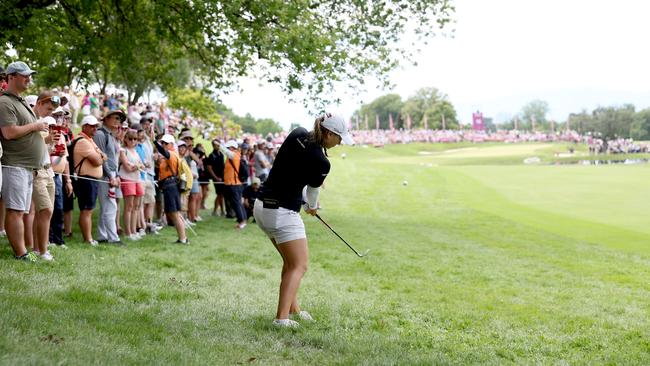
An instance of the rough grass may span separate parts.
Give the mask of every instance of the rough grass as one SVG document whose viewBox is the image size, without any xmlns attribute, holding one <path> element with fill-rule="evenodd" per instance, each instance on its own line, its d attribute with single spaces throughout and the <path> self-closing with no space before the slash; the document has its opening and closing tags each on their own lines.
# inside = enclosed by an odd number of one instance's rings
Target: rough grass
<svg viewBox="0 0 650 366">
<path fill-rule="evenodd" d="M 521 154 L 518 147 L 499 146 L 499 155 L 464 157 L 458 166 L 438 155 L 420 155 L 416 152 L 443 145 L 406 145 L 382 149 L 338 148 L 331 151 L 333 170 L 322 193 L 322 216 L 358 250 L 372 249 L 367 259 L 359 259 L 318 221 L 305 216 L 310 243 L 310 267 L 301 289 L 301 303 L 318 321 L 294 331 L 277 331 L 270 326 L 276 301 L 280 262 L 276 251 L 254 225 L 236 233 L 233 222 L 211 217 L 199 225 L 189 248 L 170 244 L 175 238 L 173 230 L 125 247 L 100 246 L 94 249 L 73 241 L 68 251 L 56 250 L 54 263 L 26 264 L 12 260 L 8 245 L 0 246 L 0 330 L 0 364 L 394 364 L 611 364 L 642 365 L 650 363 L 650 257 L 647 247 L 630 239 L 647 235 L 648 214 L 642 210 L 633 219 L 625 220 L 625 210 L 642 207 L 649 196 L 646 167 L 586 167 L 512 166 Z M 604 210 L 596 210 L 586 202 L 593 197 Z M 623 240 L 614 240 L 604 234 L 612 231 Z M 551 151 L 556 147 L 538 144 L 540 150 Z"/>
</svg>

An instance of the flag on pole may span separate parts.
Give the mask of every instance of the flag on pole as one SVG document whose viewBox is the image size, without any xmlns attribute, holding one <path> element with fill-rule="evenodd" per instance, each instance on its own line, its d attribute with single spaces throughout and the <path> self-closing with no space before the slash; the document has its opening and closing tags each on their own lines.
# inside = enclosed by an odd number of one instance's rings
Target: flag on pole
<svg viewBox="0 0 650 366">
<path fill-rule="evenodd" d="M 394 130 L 394 123 L 392 115 L 392 113 L 389 113 L 389 128 L 391 131 Z"/>
<path fill-rule="evenodd" d="M 407 129 L 410 130 L 412 126 L 412 122 L 410 114 L 407 114 Z"/>
<path fill-rule="evenodd" d="M 426 131 L 428 129 L 427 116 L 425 113 L 423 116 L 423 126 Z"/>
<path fill-rule="evenodd" d="M 378 114 L 376 114 L 376 130 L 379 130 L 380 125 L 379 118 Z"/>
<path fill-rule="evenodd" d="M 368 120 L 368 116 L 366 113 L 365 118 L 365 130 L 369 130 Z"/>
</svg>

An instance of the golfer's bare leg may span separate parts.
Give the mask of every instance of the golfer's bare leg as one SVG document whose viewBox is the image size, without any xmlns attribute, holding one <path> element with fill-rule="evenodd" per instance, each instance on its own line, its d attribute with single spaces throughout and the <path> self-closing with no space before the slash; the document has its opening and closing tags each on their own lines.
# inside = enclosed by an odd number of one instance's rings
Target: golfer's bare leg
<svg viewBox="0 0 650 366">
<path fill-rule="evenodd" d="M 283 278 L 286 272 L 287 272 L 288 266 L 287 262 L 279 248 L 274 239 L 271 239 L 276 249 L 282 257 L 283 261 L 283 265 L 281 274 L 281 278 Z M 289 314 L 298 314 L 300 311 L 300 309 L 297 298 L 297 291 L 296 294 L 291 304 L 290 310 Z"/>
<path fill-rule="evenodd" d="M 276 319 L 287 319 L 290 311 L 292 303 L 296 302 L 297 294 L 300 284 L 302 278 L 307 269 L 308 261 L 308 254 L 307 239 L 303 238 L 279 244 L 277 247 L 283 258 L 287 267 L 282 276 L 278 307 L 276 315 Z"/>
</svg>

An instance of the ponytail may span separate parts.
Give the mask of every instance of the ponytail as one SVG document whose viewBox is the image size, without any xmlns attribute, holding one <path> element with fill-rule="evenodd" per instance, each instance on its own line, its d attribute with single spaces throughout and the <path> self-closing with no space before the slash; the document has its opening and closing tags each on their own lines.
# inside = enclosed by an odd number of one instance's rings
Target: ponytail
<svg viewBox="0 0 650 366">
<path fill-rule="evenodd" d="M 325 154 L 327 157 L 327 149 L 324 148 L 324 143 L 325 133 L 330 132 L 326 128 L 321 125 L 325 120 L 327 118 L 331 117 L 331 114 L 325 113 L 315 119 L 314 126 L 313 130 L 309 132 L 308 137 L 309 141 L 323 148 Z"/>
</svg>

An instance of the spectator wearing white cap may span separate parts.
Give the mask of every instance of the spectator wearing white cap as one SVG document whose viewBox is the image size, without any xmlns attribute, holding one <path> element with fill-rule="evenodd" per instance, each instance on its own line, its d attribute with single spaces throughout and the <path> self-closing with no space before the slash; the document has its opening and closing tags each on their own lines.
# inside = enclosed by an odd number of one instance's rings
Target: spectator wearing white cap
<svg viewBox="0 0 650 366">
<path fill-rule="evenodd" d="M 41 133 L 48 131 L 47 122 L 37 122 L 37 116 L 21 96 L 31 83 L 31 77 L 35 72 L 28 67 L 24 62 L 14 62 L 7 66 L 8 84 L 7 89 L 0 97 L 0 125 L 2 149 L 2 194 L 6 209 L 5 226 L 8 238 L 17 259 L 34 261 L 36 256 L 28 254 L 25 246 L 23 216 L 30 211 L 33 179 L 33 171 L 42 167 L 45 147 Z M 53 97 L 43 101 L 50 113 L 58 106 Z"/>
<path fill-rule="evenodd" d="M 98 242 L 92 238 L 92 213 L 96 203 L 99 189 L 99 185 L 107 185 L 107 183 L 96 181 L 101 179 L 103 175 L 103 166 L 108 158 L 96 144 L 93 138 L 100 124 L 95 117 L 91 115 L 87 115 L 82 120 L 82 131 L 79 135 L 71 144 L 71 151 L 68 152 L 74 157 L 72 161 L 73 165 L 70 169 L 70 174 L 78 178 L 73 181 L 74 191 L 77 197 L 80 212 L 79 223 L 84 242 L 92 246 L 96 246 Z"/>
<path fill-rule="evenodd" d="M 158 141 L 154 141 L 155 146 L 161 157 L 159 160 L 159 185 L 163 191 L 164 203 L 164 211 L 169 221 L 173 223 L 176 229 L 178 236 L 176 243 L 183 244 L 190 244 L 186 235 L 184 222 L 178 213 L 181 209 L 180 195 L 177 177 L 180 167 L 180 158 L 177 153 L 173 151 L 175 140 L 172 135 L 166 134 Z"/>
<path fill-rule="evenodd" d="M 246 225 L 246 214 L 242 202 L 243 182 L 240 181 L 239 176 L 240 161 L 242 157 L 238 149 L 238 143 L 234 140 L 229 140 L 223 145 L 221 145 L 220 150 L 226 157 L 227 161 L 225 163 L 224 170 L 225 198 L 230 204 L 230 206 L 235 212 L 237 222 L 236 229 L 243 229 Z"/>
<path fill-rule="evenodd" d="M 260 199 L 256 200 L 254 207 L 254 216 L 258 225 L 267 235 L 283 259 L 279 300 L 274 325 L 280 327 L 296 327 L 300 324 L 288 318 L 290 314 L 307 321 L 313 320 L 310 314 L 300 309 L 297 298 L 298 289 L 302 278 L 307 269 L 308 252 L 305 228 L 299 213 L 303 200 L 303 190 L 306 186 L 306 205 L 303 210 L 311 215 L 316 214 L 319 193 L 319 189 L 330 170 L 330 165 L 326 151 L 342 142 L 353 143 L 342 117 L 330 114 L 324 114 L 315 120 L 314 129 L 310 132 L 301 127 L 292 131 L 281 146 L 267 179 L 261 189 Z"/>
</svg>

